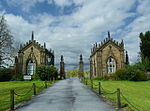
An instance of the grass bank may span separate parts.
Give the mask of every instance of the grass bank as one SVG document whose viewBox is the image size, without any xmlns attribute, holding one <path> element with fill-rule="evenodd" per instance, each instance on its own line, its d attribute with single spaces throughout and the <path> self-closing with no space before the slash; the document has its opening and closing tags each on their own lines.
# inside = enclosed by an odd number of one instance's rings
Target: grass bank
<svg viewBox="0 0 150 111">
<path fill-rule="evenodd" d="M 101 82 L 102 86 L 104 90 L 101 91 L 105 92 L 103 91 L 108 92 L 112 92 L 116 91 L 117 88 L 120 88 L 121 92 L 124 97 L 121 96 L 121 100 L 122 104 L 128 104 L 128 102 L 124 99 L 126 99 L 133 105 L 138 109 L 141 111 L 150 111 L 150 81 L 135 82 L 129 81 L 105 81 L 93 80 L 93 83 L 96 85 L 98 85 L 98 82 Z M 105 93 L 102 95 L 116 103 L 116 94 L 105 94 Z M 129 106 L 125 108 L 129 111 L 131 110 L 131 108 L 135 111 L 137 111 L 133 106 L 129 105 Z M 94 86 L 94 90 L 98 92 L 98 86 L 96 86 L 92 85 Z"/>
<path fill-rule="evenodd" d="M 44 81 L 11 81 L 9 82 L 0 82 L 0 111 L 3 111 L 9 108 L 10 106 L 10 89 L 14 89 L 15 93 L 17 93 L 19 95 L 25 95 L 23 96 L 16 96 L 15 94 L 15 104 L 17 104 L 23 101 L 29 100 L 33 94 L 33 89 L 32 84 L 35 83 L 36 85 L 36 89 L 37 93 L 41 92 L 45 87 Z M 48 82 L 46 83 L 50 86 L 52 83 L 53 82 Z"/>
</svg>

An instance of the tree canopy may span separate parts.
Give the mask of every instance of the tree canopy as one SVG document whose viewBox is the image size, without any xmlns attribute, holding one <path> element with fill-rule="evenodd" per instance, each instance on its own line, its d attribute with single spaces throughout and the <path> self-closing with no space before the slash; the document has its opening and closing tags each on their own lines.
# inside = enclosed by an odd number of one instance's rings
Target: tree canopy
<svg viewBox="0 0 150 111">
<path fill-rule="evenodd" d="M 53 79 L 57 80 L 58 72 L 57 68 L 52 65 L 51 66 L 45 65 L 38 65 L 36 69 L 36 73 L 39 77 L 41 80 L 53 80 Z"/>
<path fill-rule="evenodd" d="M 150 31 L 147 31 L 147 33 L 146 31 L 144 35 L 144 33 L 140 33 L 139 38 L 140 36 L 141 41 L 140 44 L 140 48 L 141 52 L 139 53 L 141 53 L 142 63 L 144 58 L 145 60 L 146 58 L 150 60 Z"/>
<path fill-rule="evenodd" d="M 7 24 L 5 19 L 4 16 L 0 16 L 0 67 L 7 65 L 6 62 L 7 61 L 11 60 L 10 57 L 13 47 L 12 48 L 13 40 L 13 36 L 12 36 Z"/>
</svg>

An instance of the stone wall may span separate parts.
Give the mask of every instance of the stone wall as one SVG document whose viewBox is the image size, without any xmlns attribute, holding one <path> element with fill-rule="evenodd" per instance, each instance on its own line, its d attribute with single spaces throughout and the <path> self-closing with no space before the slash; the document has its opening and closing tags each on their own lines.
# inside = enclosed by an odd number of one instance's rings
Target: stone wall
<svg viewBox="0 0 150 111">
<path fill-rule="evenodd" d="M 23 71 L 23 74 L 26 74 L 26 66 L 27 60 L 31 57 L 29 57 L 32 52 L 34 55 L 34 57 L 36 58 L 34 58 L 36 61 L 37 66 L 38 64 L 42 64 L 40 63 L 44 61 L 43 58 L 41 62 L 41 53 L 39 49 L 33 45 L 32 45 L 30 46 L 25 50 L 24 50 L 23 54 L 24 52 L 23 59 L 23 69 L 22 67 Z M 33 52 L 31 50 L 31 48 L 33 48 Z"/>
<path fill-rule="evenodd" d="M 109 57 L 113 57 L 111 58 L 115 59 L 116 63 L 116 70 L 124 68 L 125 63 L 124 58 L 124 48 L 123 43 L 120 43 L 120 44 L 117 42 L 112 40 L 112 37 L 111 39 L 109 38 L 108 37 L 107 41 L 104 42 L 99 48 L 95 47 L 93 48 L 93 52 L 91 54 L 91 62 L 92 60 L 91 66 L 92 66 L 91 70 L 92 70 L 91 72 L 93 77 L 103 76 L 108 73 L 107 68 L 107 61 Z M 95 46 L 97 46 L 96 44 Z"/>
</svg>

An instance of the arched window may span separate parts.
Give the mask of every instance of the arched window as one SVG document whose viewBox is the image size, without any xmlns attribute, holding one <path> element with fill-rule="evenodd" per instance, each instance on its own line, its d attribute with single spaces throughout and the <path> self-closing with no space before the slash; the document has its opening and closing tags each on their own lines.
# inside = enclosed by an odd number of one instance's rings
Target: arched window
<svg viewBox="0 0 150 111">
<path fill-rule="evenodd" d="M 114 60 L 111 56 L 109 59 L 108 57 L 107 66 L 108 73 L 114 73 L 116 70 L 116 65 L 115 58 Z"/>
<path fill-rule="evenodd" d="M 34 74 L 36 69 L 36 65 L 34 61 L 33 60 L 29 60 L 27 64 L 27 74 L 29 75 L 33 75 Z"/>
</svg>

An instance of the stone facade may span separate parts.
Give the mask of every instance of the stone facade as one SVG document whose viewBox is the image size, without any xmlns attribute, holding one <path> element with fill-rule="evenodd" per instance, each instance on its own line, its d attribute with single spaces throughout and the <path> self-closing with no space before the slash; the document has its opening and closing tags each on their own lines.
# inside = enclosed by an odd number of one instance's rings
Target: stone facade
<svg viewBox="0 0 150 111">
<path fill-rule="evenodd" d="M 23 45 L 20 45 L 20 49 L 19 50 L 18 55 L 15 59 L 16 74 L 17 73 L 19 73 L 27 75 L 31 75 L 35 73 L 36 67 L 36 66 L 41 64 L 46 65 L 54 65 L 54 51 L 46 49 L 46 45 L 44 42 L 44 46 L 40 45 L 35 39 L 34 41 L 34 35 L 32 31 L 32 36 L 31 40 L 22 46 Z"/>
<path fill-rule="evenodd" d="M 121 43 L 116 42 L 118 41 L 112 40 L 114 39 L 110 37 L 110 33 L 108 31 L 108 38 L 107 38 L 102 42 L 99 44 L 94 44 L 94 46 L 91 50 L 90 63 L 90 69 L 91 77 L 95 77 L 104 76 L 106 74 L 110 74 L 115 72 L 116 70 L 124 68 L 126 63 L 130 63 L 127 61 L 126 62 L 124 51 L 124 43 L 122 39 Z"/>
</svg>

